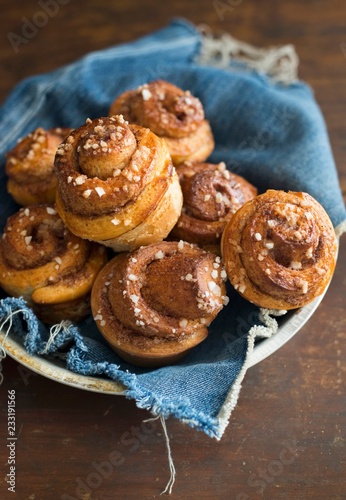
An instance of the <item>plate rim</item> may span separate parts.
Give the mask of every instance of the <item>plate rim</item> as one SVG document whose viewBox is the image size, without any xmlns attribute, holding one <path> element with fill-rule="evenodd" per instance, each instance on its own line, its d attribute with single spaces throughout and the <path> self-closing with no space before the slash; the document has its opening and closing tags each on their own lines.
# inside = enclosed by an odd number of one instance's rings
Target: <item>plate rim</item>
<svg viewBox="0 0 346 500">
<path fill-rule="evenodd" d="M 8 355 L 23 366 L 44 377 L 57 382 L 73 387 L 93 392 L 117 395 L 123 395 L 125 387 L 119 382 L 101 377 L 95 377 L 76 373 L 64 367 L 55 364 L 47 358 L 42 357 L 35 354 L 29 354 L 25 349 L 23 345 L 15 339 L 5 335 L 3 331 L 0 331 L 0 344 Z"/>
<path fill-rule="evenodd" d="M 10 337 L 0 330 L 0 345 L 11 358 L 32 371 L 49 379 L 71 387 L 98 393 L 117 395 L 124 395 L 126 389 L 124 385 L 119 382 L 101 377 L 95 377 L 76 373 L 66 368 L 52 362 L 49 358 L 45 358 L 34 354 L 30 354 L 26 351 L 24 346 L 14 338 Z M 313 314 L 321 302 L 326 292 L 326 289 L 323 294 L 316 298 L 308 304 L 296 310 L 292 316 L 280 326 L 278 330 L 272 337 L 262 340 L 255 345 L 249 360 L 248 369 L 254 366 L 273 354 L 291 339 L 305 324 Z"/>
<path fill-rule="evenodd" d="M 248 368 L 251 368 L 273 354 L 287 343 L 307 322 L 321 303 L 326 292 L 326 289 L 323 294 L 319 296 L 307 305 L 295 310 L 291 318 L 279 327 L 278 331 L 271 337 L 263 340 L 256 345 L 251 355 Z"/>
</svg>

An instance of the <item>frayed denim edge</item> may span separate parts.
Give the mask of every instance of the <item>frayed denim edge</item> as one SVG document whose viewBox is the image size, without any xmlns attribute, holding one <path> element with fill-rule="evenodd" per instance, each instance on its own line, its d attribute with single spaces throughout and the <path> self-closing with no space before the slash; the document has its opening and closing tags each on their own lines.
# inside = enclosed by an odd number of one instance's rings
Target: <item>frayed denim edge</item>
<svg viewBox="0 0 346 500">
<path fill-rule="evenodd" d="M 155 416 L 161 416 L 165 418 L 172 416 L 193 427 L 204 432 L 211 437 L 218 439 L 221 437 L 218 429 L 219 423 L 217 418 L 209 417 L 202 412 L 198 412 L 187 407 L 186 403 L 183 399 L 180 403 L 172 403 L 156 396 L 150 391 L 144 389 L 139 386 L 136 375 L 129 372 L 124 372 L 116 365 L 107 362 L 95 363 L 83 360 L 78 357 L 78 350 L 72 349 L 69 353 L 66 360 L 68 369 L 84 375 L 106 375 L 107 377 L 123 384 L 126 388 L 122 394 L 127 398 L 133 400 L 138 408 L 148 410 Z"/>
</svg>

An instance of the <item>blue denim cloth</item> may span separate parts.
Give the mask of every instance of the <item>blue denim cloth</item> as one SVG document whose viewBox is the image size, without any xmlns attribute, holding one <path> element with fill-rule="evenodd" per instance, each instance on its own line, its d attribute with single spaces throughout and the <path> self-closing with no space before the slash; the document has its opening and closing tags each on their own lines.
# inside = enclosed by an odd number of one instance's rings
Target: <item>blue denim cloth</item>
<svg viewBox="0 0 346 500">
<path fill-rule="evenodd" d="M 195 62 L 204 39 L 194 26 L 183 20 L 174 20 L 165 28 L 131 43 L 92 53 L 74 63 L 52 72 L 26 79 L 16 87 L 0 109 L 0 190 L 1 202 L 0 225 L 1 230 L 8 216 L 18 209 L 7 193 L 5 185 L 4 154 L 20 138 L 39 126 L 46 128 L 57 126 L 77 127 L 90 118 L 105 116 L 113 99 L 122 92 L 154 79 L 165 79 L 191 92 L 201 99 L 215 136 L 216 145 L 210 161 L 224 161 L 231 170 L 245 177 L 262 191 L 271 188 L 309 192 L 325 207 L 335 227 L 344 222 L 346 218 L 335 166 L 324 121 L 311 89 L 303 82 L 286 85 L 275 83 L 265 76 L 232 63 L 228 69 L 202 66 Z M 236 403 L 242 378 L 245 374 L 254 339 L 253 324 L 261 324 L 258 309 L 238 296 L 233 290 L 229 290 L 230 303 L 212 324 L 209 337 L 177 365 L 158 369 L 140 369 L 123 362 L 105 343 L 90 318 L 78 326 L 69 325 L 49 345 L 48 353 L 56 354 L 64 350 L 67 368 L 82 374 L 99 375 L 122 382 L 127 387 L 126 395 L 135 400 L 138 406 L 167 417 L 171 415 L 217 438 L 221 437 L 231 410 Z M 19 299 L 4 298 L 0 303 L 0 321 L 20 309 L 25 311 L 13 317 L 12 333 L 20 336 L 29 353 L 38 354 L 45 350 L 50 332 Z"/>
</svg>

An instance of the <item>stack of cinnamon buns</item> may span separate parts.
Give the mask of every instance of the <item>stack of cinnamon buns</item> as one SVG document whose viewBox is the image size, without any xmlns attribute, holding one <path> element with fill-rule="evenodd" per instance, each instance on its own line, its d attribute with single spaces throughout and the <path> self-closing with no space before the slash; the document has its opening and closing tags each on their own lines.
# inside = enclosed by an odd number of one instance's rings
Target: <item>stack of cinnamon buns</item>
<svg viewBox="0 0 346 500">
<path fill-rule="evenodd" d="M 322 206 L 307 193 L 272 190 L 259 194 L 256 187 L 221 162 L 216 164 L 208 160 L 215 147 L 212 127 L 205 116 L 202 102 L 190 92 L 165 81 L 157 80 L 120 94 L 111 104 L 108 116 L 89 119 L 77 129 L 37 129 L 22 139 L 7 154 L 8 191 L 21 208 L 8 219 L 0 243 L 0 286 L 11 296 L 24 298 L 42 321 L 51 324 L 67 319 L 78 322 L 91 313 L 98 329 L 112 348 L 127 362 L 141 366 L 155 367 L 177 362 L 208 335 L 208 327 L 229 300 L 226 294 L 226 280 L 246 299 L 263 308 L 286 310 L 302 307 L 323 293 L 333 274 L 336 257 L 336 240 L 332 223 Z"/>
</svg>

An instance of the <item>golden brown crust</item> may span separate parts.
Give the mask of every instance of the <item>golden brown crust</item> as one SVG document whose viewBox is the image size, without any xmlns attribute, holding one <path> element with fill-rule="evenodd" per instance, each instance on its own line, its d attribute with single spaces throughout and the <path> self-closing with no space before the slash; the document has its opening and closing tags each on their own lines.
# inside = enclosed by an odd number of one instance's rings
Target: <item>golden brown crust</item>
<svg viewBox="0 0 346 500">
<path fill-rule="evenodd" d="M 269 190 L 242 206 L 228 223 L 223 234 L 221 245 L 224 262 L 229 279 L 238 292 L 248 300 L 263 308 L 288 310 L 304 306 L 323 293 L 331 278 L 335 267 L 337 244 L 333 226 L 323 207 L 312 197 L 306 193 Z"/>
<path fill-rule="evenodd" d="M 214 164 L 206 163 L 185 163 L 177 167 L 177 171 L 182 189 L 183 195 L 183 205 L 182 212 L 176 225 L 171 232 L 172 237 L 199 244 L 204 247 L 219 244 L 224 229 L 228 221 L 239 208 L 247 201 L 257 195 L 257 189 L 242 177 L 227 170 L 224 162 Z"/>
<path fill-rule="evenodd" d="M 72 130 L 68 128 L 54 128 L 47 130 L 39 127 L 22 139 L 18 143 L 14 148 L 7 153 L 7 160 L 5 168 L 8 177 L 7 190 L 19 205 L 26 206 L 41 203 L 53 203 L 55 199 L 57 180 L 54 171 L 54 160 L 56 151 L 59 145 Z"/>
<path fill-rule="evenodd" d="M 224 282 L 226 275 L 220 263 L 220 258 L 208 253 L 193 245 L 182 242 L 163 242 L 143 247 L 133 253 L 116 255 L 103 269 L 96 280 L 92 292 L 92 309 L 94 318 L 101 333 L 114 350 L 127 361 L 140 366 L 161 366 L 177 361 L 193 347 L 205 339 L 208 333 L 207 327 L 227 301 Z"/>
<path fill-rule="evenodd" d="M 204 161 L 210 154 L 214 147 L 214 139 L 209 123 L 204 117 L 204 110 L 201 102 L 188 91 L 184 91 L 180 88 L 168 82 L 161 80 L 157 80 L 141 86 L 136 89 L 124 92 L 114 100 L 109 111 L 110 116 L 118 114 L 122 114 L 128 121 L 149 128 L 157 135 L 166 140 L 173 163 L 177 165 L 185 161 Z"/>
<path fill-rule="evenodd" d="M 91 288 L 97 274 L 107 261 L 106 251 L 104 247 L 78 238 L 68 230 L 52 205 L 44 204 L 22 208 L 7 220 L 3 236 L 0 242 L 0 286 L 10 295 L 16 297 L 23 297 L 44 322 L 53 323 L 68 319 L 74 321 L 78 321 L 90 313 L 90 296 Z"/>
<path fill-rule="evenodd" d="M 177 175 L 170 158 L 165 142 L 148 129 L 127 123 L 121 115 L 90 120 L 83 126 L 73 131 L 58 149 L 55 164 L 58 180 L 58 189 L 56 203 L 58 212 L 71 231 L 78 236 L 110 246 L 116 251 L 131 250 L 143 244 L 143 241 L 153 242 L 162 240 L 169 232 L 174 225 L 180 213 L 182 202 L 182 195 Z M 168 205 L 168 209 L 162 214 L 162 208 Z M 161 213 L 161 217 L 157 218 L 157 213 Z"/>
</svg>

